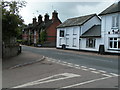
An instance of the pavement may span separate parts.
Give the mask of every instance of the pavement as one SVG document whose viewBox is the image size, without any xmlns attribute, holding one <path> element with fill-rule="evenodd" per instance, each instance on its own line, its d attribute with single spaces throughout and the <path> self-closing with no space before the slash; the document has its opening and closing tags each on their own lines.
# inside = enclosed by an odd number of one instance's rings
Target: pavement
<svg viewBox="0 0 120 90">
<path fill-rule="evenodd" d="M 7 69 L 13 69 L 19 67 L 24 66 L 38 62 L 42 61 L 42 59 L 43 61 L 45 57 L 41 55 L 32 53 L 31 52 L 23 51 L 22 52 L 22 53 L 17 56 L 6 59 L 3 59 L 2 64 L 2 70 Z"/>
</svg>

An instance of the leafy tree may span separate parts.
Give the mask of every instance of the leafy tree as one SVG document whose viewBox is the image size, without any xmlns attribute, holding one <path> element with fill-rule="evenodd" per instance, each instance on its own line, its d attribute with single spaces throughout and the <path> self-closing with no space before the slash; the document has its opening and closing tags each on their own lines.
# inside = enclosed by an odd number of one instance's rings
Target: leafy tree
<svg viewBox="0 0 120 90">
<path fill-rule="evenodd" d="M 46 41 L 46 37 L 47 35 L 46 31 L 42 31 L 40 34 L 40 39 L 42 44 Z"/>
<path fill-rule="evenodd" d="M 0 5 L 2 8 L 2 32 L 3 36 L 2 34 L 3 41 L 7 42 L 10 41 L 10 38 L 15 37 L 17 37 L 21 35 L 22 29 L 24 26 L 23 20 L 21 16 L 19 14 L 19 9 L 25 6 L 26 2 L 24 1 L 19 2 L 21 1 L 12 1 L 10 2 L 6 1 L 2 1 L 1 5 Z"/>
</svg>

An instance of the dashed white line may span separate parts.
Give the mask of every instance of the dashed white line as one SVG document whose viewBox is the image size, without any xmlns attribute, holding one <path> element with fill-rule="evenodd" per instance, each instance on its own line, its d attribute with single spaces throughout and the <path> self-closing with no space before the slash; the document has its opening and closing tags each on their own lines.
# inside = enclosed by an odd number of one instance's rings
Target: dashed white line
<svg viewBox="0 0 120 90">
<path fill-rule="evenodd" d="M 66 63 L 69 65 L 74 65 L 71 63 Z"/>
<path fill-rule="evenodd" d="M 106 74 L 102 74 L 103 76 L 112 77 L 111 75 Z"/>
<path fill-rule="evenodd" d="M 114 76 L 120 76 L 114 73 L 108 73 L 107 75 L 107 72 L 103 70 L 97 70 L 94 68 L 89 68 L 85 66 L 81 66 L 77 64 L 69 63 L 64 61 L 52 59 L 50 58 L 52 60 L 47 60 L 50 61 L 55 62 L 62 65 L 75 68 L 78 69 L 80 69 L 86 71 L 93 70 L 89 72 L 91 72 L 96 74 L 101 73 L 101 75 L 109 77 Z M 105 74 L 102 74 L 103 73 Z M 110 75 L 109 76 L 109 74 L 110 74 Z"/>
<path fill-rule="evenodd" d="M 85 66 L 80 66 L 83 68 L 88 68 Z"/>
<path fill-rule="evenodd" d="M 74 67 L 77 69 L 82 69 L 79 67 Z"/>
<path fill-rule="evenodd" d="M 101 73 L 96 71 L 91 71 L 93 73 L 97 73 L 95 74 Z"/>
<path fill-rule="evenodd" d="M 82 69 L 82 70 L 86 71 L 90 71 L 87 69 Z"/>
<path fill-rule="evenodd" d="M 109 73 L 114 76 L 118 76 L 120 75 L 113 73 Z"/>
<path fill-rule="evenodd" d="M 62 61 L 62 63 L 66 63 L 68 62 Z"/>
<path fill-rule="evenodd" d="M 106 73 L 106 71 L 100 70 L 98 70 L 99 72 Z"/>
<path fill-rule="evenodd" d="M 81 65 L 75 64 L 76 67 L 79 67 Z"/>
<path fill-rule="evenodd" d="M 92 70 L 96 70 L 97 69 L 91 68 L 88 69 Z"/>
</svg>

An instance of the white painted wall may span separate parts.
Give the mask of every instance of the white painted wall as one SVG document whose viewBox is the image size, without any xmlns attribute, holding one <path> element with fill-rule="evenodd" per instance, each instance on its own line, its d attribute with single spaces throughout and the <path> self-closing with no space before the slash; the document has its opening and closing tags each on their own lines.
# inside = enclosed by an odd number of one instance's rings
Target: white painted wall
<svg viewBox="0 0 120 90">
<path fill-rule="evenodd" d="M 101 26 L 102 24 L 101 31 L 101 36 L 102 34 L 101 43 L 102 44 L 105 46 L 105 52 L 109 52 L 118 53 L 118 51 L 111 50 L 107 50 L 109 49 L 109 37 L 119 37 L 120 35 L 120 34 L 113 34 L 112 29 L 113 31 L 112 26 L 112 16 L 117 15 L 119 15 L 119 31 L 120 29 L 120 13 L 115 13 L 111 14 L 104 15 L 101 17 L 102 21 Z M 110 34 L 107 33 L 110 32 Z M 113 29 L 116 30 L 118 29 Z"/>
<path fill-rule="evenodd" d="M 92 26 L 96 25 L 100 25 L 101 23 L 97 16 L 95 16 L 92 18 L 83 25 L 81 26 L 82 30 L 81 34 L 82 34 L 92 27 Z"/>
<path fill-rule="evenodd" d="M 81 44 L 80 42 L 81 45 L 80 50 L 84 50 L 93 51 L 99 51 L 99 46 L 101 42 L 101 38 L 95 38 L 96 40 L 95 44 L 95 48 L 92 48 L 86 47 L 86 38 L 81 38 Z"/>
<path fill-rule="evenodd" d="M 75 26 L 62 28 L 58 28 L 57 31 L 57 45 L 56 43 L 57 47 L 56 45 L 57 48 L 62 48 L 62 46 L 60 46 L 60 39 L 61 41 L 61 45 L 65 44 L 65 45 L 69 44 L 69 46 L 66 46 L 66 48 L 71 49 L 75 49 L 79 50 L 80 49 L 87 50 L 98 51 L 99 47 L 99 43 L 101 43 L 101 42 L 100 38 L 96 38 L 96 47 L 94 48 L 86 48 L 86 39 L 82 38 L 80 41 L 79 39 L 81 35 L 93 26 L 96 25 L 100 25 L 100 19 L 96 16 L 95 16 L 89 20 L 84 24 L 81 26 Z M 59 37 L 60 35 L 60 30 L 64 30 L 65 31 L 65 35 L 65 37 Z M 73 39 L 76 38 L 76 42 L 74 43 L 76 43 L 76 47 L 73 46 Z M 69 38 L 69 42 L 65 40 L 68 40 Z M 70 34 L 68 35 L 66 35 L 66 34 Z"/>
<path fill-rule="evenodd" d="M 80 32 L 80 26 L 75 26 L 71 27 L 59 28 L 57 30 L 57 48 L 61 48 L 63 46 L 60 46 L 60 38 L 62 41 L 61 45 L 65 44 L 66 45 L 67 43 L 67 41 L 65 40 L 69 39 L 69 43 L 68 41 L 69 46 L 66 46 L 67 47 L 65 48 L 72 49 L 79 49 L 79 38 L 80 34 L 79 36 Z M 60 35 L 60 30 L 64 30 L 65 32 L 65 37 L 59 37 Z M 76 39 L 75 44 L 76 45 L 74 48 L 73 43 L 73 39 Z M 66 34 L 67 34 L 67 35 L 66 36 Z M 69 34 L 69 35 L 68 36 L 68 34 Z"/>
</svg>

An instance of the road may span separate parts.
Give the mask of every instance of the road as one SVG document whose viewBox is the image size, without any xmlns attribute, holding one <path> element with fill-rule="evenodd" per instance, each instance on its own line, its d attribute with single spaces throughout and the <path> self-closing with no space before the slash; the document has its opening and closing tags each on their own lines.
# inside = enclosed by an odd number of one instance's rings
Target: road
<svg viewBox="0 0 120 90">
<path fill-rule="evenodd" d="M 117 56 L 105 55 L 98 55 L 97 53 L 83 52 L 78 51 L 64 50 L 53 48 L 39 48 L 26 46 L 22 46 L 23 52 L 22 50 L 22 54 L 9 60 L 10 61 L 5 61 L 3 62 L 2 83 L 2 87 L 5 88 L 9 88 L 7 89 L 2 89 L 4 90 L 8 90 L 10 89 L 17 90 L 17 88 L 36 88 L 35 90 L 46 88 L 51 88 L 48 90 L 64 90 L 64 88 L 97 88 L 96 90 L 100 90 L 98 88 L 108 88 L 108 90 L 118 90 L 118 76 L 117 71 L 118 61 Z M 26 62 L 25 58 L 26 58 L 28 63 L 31 58 L 31 60 L 36 59 L 38 60 L 42 55 L 46 57 L 43 61 L 35 63 L 29 65 L 29 64 L 24 66 L 18 67 L 11 69 L 17 63 Z M 20 60 L 23 59 L 25 60 Z M 89 89 L 84 89 L 87 90 Z"/>
<path fill-rule="evenodd" d="M 90 53 L 86 54 L 81 53 L 80 55 L 79 52 L 78 51 L 75 52 L 78 52 L 78 53 L 71 52 L 67 51 L 69 52 L 65 52 L 64 50 L 48 49 L 50 48 L 46 49 L 48 48 L 33 48 L 24 46 L 22 47 L 23 51 L 27 51 L 43 55 L 47 57 L 59 60 L 65 61 L 71 63 L 78 64 L 82 66 L 90 67 L 91 68 L 99 69 L 112 73 L 116 73 L 117 75 L 118 71 L 118 56 L 114 57 L 115 58 L 111 57 L 107 57 L 107 54 L 106 57 L 101 57 L 103 56 L 94 54 L 90 55 Z"/>
</svg>

